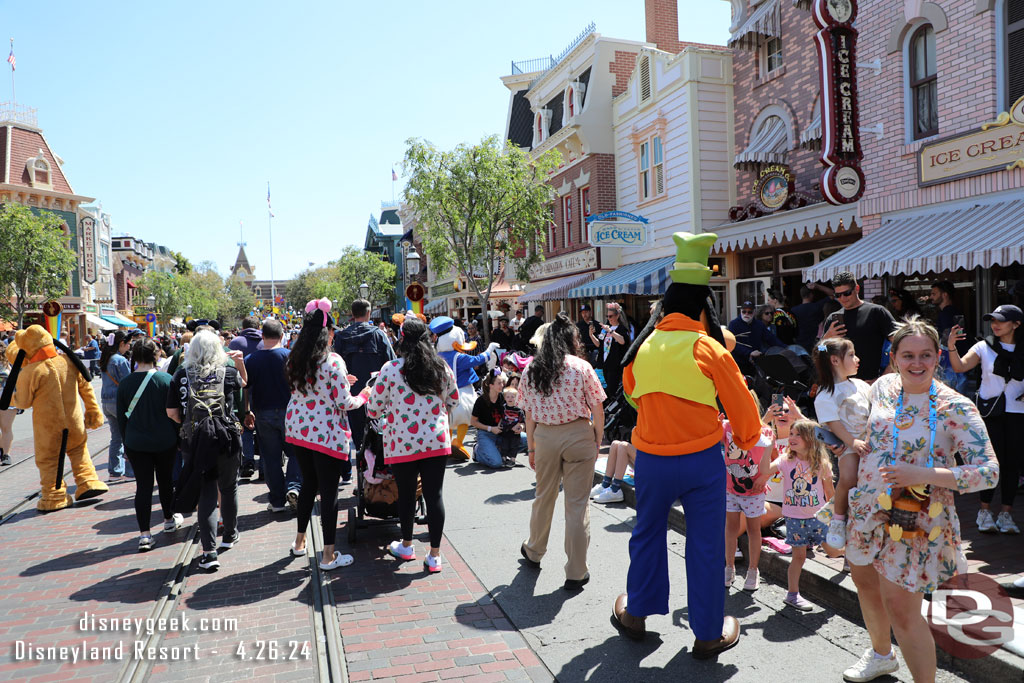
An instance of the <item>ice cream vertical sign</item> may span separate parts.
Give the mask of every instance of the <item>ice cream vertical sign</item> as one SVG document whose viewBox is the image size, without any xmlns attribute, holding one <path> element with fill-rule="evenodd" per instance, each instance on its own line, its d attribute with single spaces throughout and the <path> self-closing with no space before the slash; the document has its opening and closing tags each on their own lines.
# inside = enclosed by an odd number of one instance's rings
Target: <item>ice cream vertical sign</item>
<svg viewBox="0 0 1024 683">
<path fill-rule="evenodd" d="M 863 194 L 865 183 L 860 164 L 862 157 L 859 135 L 859 118 L 856 73 L 856 44 L 858 33 L 853 26 L 857 13 L 857 0 L 813 0 L 813 18 L 819 30 L 814 39 L 820 67 L 822 121 L 822 147 L 820 159 L 825 167 L 821 179 L 821 189 L 824 197 L 829 203 L 837 205 L 855 202 Z"/>
</svg>

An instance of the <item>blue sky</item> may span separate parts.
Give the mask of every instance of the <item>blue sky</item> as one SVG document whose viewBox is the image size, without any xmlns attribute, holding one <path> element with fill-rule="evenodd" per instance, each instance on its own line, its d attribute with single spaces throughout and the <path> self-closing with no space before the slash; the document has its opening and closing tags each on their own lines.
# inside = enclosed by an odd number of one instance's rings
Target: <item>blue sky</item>
<svg viewBox="0 0 1024 683">
<path fill-rule="evenodd" d="M 270 278 L 266 183 L 270 180 L 274 211 L 274 277 L 285 280 L 307 266 L 335 258 L 345 244 L 363 244 L 367 220 L 392 193 L 391 168 L 402 158 L 407 137 L 422 137 L 445 149 L 503 131 L 509 93 L 498 79 L 509 72 L 510 62 L 558 53 L 592 20 L 603 35 L 644 40 L 643 0 L 491 2 L 462 0 L 369 2 L 142 2 L 56 0 L 44 3 L 5 3 L 2 17 L 15 44 L 18 103 L 38 108 L 39 123 L 77 193 L 101 200 L 118 230 L 180 250 L 194 262 L 213 259 L 225 273 L 236 258 L 240 219 L 244 225 L 246 250 L 258 278 Z M 722 44 L 728 39 L 729 3 L 722 0 L 680 0 L 681 39 Z M 0 100 L 10 100 L 10 82 L 0 78 Z"/>
</svg>

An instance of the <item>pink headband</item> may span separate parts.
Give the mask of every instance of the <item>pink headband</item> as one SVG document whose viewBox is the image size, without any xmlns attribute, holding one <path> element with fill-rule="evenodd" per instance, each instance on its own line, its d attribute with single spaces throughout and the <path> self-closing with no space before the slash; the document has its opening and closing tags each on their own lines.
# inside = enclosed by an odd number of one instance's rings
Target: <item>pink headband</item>
<svg viewBox="0 0 1024 683">
<path fill-rule="evenodd" d="M 318 300 L 311 300 L 306 304 L 305 311 L 307 313 L 312 313 L 317 309 L 323 312 L 323 326 L 326 328 L 329 311 L 331 310 L 332 304 L 330 300 L 325 297 Z"/>
</svg>

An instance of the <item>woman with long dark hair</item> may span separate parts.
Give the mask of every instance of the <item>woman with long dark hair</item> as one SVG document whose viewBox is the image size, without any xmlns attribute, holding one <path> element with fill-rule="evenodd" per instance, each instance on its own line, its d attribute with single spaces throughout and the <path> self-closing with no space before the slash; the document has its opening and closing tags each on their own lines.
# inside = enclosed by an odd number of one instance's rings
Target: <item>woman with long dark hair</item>
<svg viewBox="0 0 1024 683">
<path fill-rule="evenodd" d="M 390 543 L 389 552 L 399 560 L 415 560 L 412 538 L 416 499 L 417 477 L 422 483 L 422 493 L 426 506 L 430 548 L 423 565 L 431 573 L 442 571 L 440 546 L 445 518 L 442 491 L 446 463 L 452 449 L 447 413 L 459 402 L 459 393 L 454 374 L 432 345 L 428 326 L 413 315 L 407 315 L 403 321 L 398 342 L 399 359 L 385 364 L 376 380 L 366 409 L 368 419 L 387 418 L 383 423 L 384 462 L 391 467 L 399 492 L 398 503 L 402 540 Z"/>
<path fill-rule="evenodd" d="M 593 368 L 580 355 L 581 347 L 576 326 L 564 312 L 558 314 L 545 333 L 537 354 L 526 368 L 519 389 L 518 405 L 525 410 L 529 463 L 536 472 L 536 491 L 530 522 L 530 538 L 521 546 L 521 554 L 531 564 L 537 567 L 546 552 L 555 502 L 561 484 L 565 495 L 565 549 L 567 556 L 565 590 L 580 590 L 589 580 L 587 553 L 589 542 L 589 496 L 593 481 L 595 461 L 603 438 L 605 393 Z"/>
<path fill-rule="evenodd" d="M 101 404 L 103 412 L 110 429 L 110 442 L 108 450 L 108 483 L 118 483 L 125 477 L 132 478 L 134 475 L 131 463 L 124 458 L 123 437 L 119 426 L 117 410 L 117 394 L 119 385 L 131 372 L 130 365 L 125 355 L 131 348 L 129 339 L 126 333 L 119 329 L 106 338 L 99 362 L 102 382 L 101 391 Z"/>
<path fill-rule="evenodd" d="M 320 567 L 327 571 L 352 564 L 353 556 L 334 551 L 337 521 L 337 492 L 344 462 L 348 460 L 351 447 L 351 434 L 346 413 L 365 404 L 370 388 L 357 395 L 351 395 L 347 369 L 342 357 L 331 351 L 334 333 L 334 320 L 330 314 L 331 304 L 327 298 L 308 302 L 302 328 L 292 346 L 286 365 L 286 376 L 292 391 L 286 414 L 286 441 L 294 446 L 302 476 L 302 484 L 297 505 L 297 535 L 291 551 L 296 556 L 305 554 L 306 532 L 316 495 L 320 494 L 321 506 L 320 512 L 324 543 Z"/>
</svg>

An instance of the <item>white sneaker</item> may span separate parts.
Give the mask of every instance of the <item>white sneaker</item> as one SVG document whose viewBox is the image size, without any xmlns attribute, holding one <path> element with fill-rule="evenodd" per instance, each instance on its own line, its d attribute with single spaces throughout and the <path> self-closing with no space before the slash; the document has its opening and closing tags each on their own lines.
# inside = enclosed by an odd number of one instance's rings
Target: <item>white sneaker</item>
<svg viewBox="0 0 1024 683">
<path fill-rule="evenodd" d="M 990 510 L 986 509 L 981 509 L 978 513 L 976 523 L 979 531 L 985 533 L 991 533 L 997 531 L 996 525 Z"/>
<path fill-rule="evenodd" d="M 179 513 L 174 513 L 171 519 L 165 521 L 163 527 L 165 532 L 172 532 L 178 529 L 180 529 L 183 523 L 183 516 Z"/>
<path fill-rule="evenodd" d="M 599 483 L 593 487 L 589 495 L 590 498 L 594 498 L 605 490 L 609 490 L 609 487 L 603 486 L 603 483 Z"/>
<path fill-rule="evenodd" d="M 285 512 L 290 509 L 287 505 L 278 507 L 268 503 L 266 509 L 268 512 L 277 513 Z"/>
<path fill-rule="evenodd" d="M 726 565 L 725 570 L 725 587 L 731 587 L 732 584 L 735 577 L 735 567 L 733 566 Z"/>
<path fill-rule="evenodd" d="M 889 657 L 880 658 L 875 655 L 873 648 L 869 646 L 858 662 L 843 672 L 843 678 L 852 683 L 861 683 L 873 680 L 883 675 L 891 674 L 899 669 L 899 663 L 892 652 Z"/>
<path fill-rule="evenodd" d="M 610 488 L 605 489 L 593 499 L 595 503 L 609 503 L 622 502 L 624 499 L 624 495 L 621 489 L 614 491 Z"/>
<path fill-rule="evenodd" d="M 759 574 L 758 569 L 748 569 L 743 589 L 745 591 L 751 592 L 756 591 L 759 587 Z"/>
<path fill-rule="evenodd" d="M 826 539 L 826 543 L 833 548 L 840 549 L 844 547 L 846 543 L 846 519 L 841 520 L 833 518 L 829 525 Z"/>
<path fill-rule="evenodd" d="M 354 559 L 351 555 L 343 554 L 338 551 L 335 551 L 333 561 L 326 563 L 322 561 L 319 564 L 320 569 L 325 570 L 332 570 L 341 567 L 347 566 L 353 563 Z"/>
<path fill-rule="evenodd" d="M 1020 530 L 1012 518 L 1008 511 L 1001 511 L 996 519 L 995 524 L 999 532 L 1006 534 L 1019 534 Z"/>
<path fill-rule="evenodd" d="M 388 548 L 388 552 L 393 556 L 404 561 L 410 561 L 415 559 L 415 551 L 412 545 L 406 546 L 400 541 L 393 541 Z"/>
<path fill-rule="evenodd" d="M 424 568 L 430 573 L 436 573 L 442 571 L 442 561 L 440 556 L 434 557 L 428 553 L 424 561 Z"/>
</svg>

